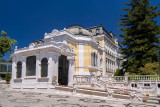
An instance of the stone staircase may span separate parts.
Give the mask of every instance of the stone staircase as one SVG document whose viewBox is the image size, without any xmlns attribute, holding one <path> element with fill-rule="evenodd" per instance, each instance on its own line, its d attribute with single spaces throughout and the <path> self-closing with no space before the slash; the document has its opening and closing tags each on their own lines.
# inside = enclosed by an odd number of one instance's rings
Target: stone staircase
<svg viewBox="0 0 160 107">
<path fill-rule="evenodd" d="M 103 78 L 99 76 L 100 77 L 98 77 L 94 75 L 90 76 L 85 76 L 85 78 L 83 79 L 83 76 L 78 77 L 79 81 L 76 83 L 78 83 L 77 85 L 84 88 L 83 85 L 78 85 L 80 84 L 82 83 L 80 82 L 85 83 L 89 86 L 87 87 L 91 87 L 93 90 L 93 92 L 95 88 L 95 90 L 99 90 L 106 91 L 108 95 L 108 96 L 112 96 L 113 97 L 118 96 L 119 98 L 123 98 L 124 96 L 130 99 L 136 99 L 138 101 L 142 101 L 142 99 L 146 97 L 145 94 L 143 94 L 140 90 L 136 90 L 128 89 L 125 87 L 114 87 L 113 84 L 112 80 L 106 79 L 107 80 L 103 80 Z M 120 78 L 122 78 L 123 83 L 124 81 L 124 80 L 121 76 Z M 87 81 L 84 82 L 83 80 L 87 80 Z M 88 89 L 85 86 L 86 90 Z"/>
</svg>

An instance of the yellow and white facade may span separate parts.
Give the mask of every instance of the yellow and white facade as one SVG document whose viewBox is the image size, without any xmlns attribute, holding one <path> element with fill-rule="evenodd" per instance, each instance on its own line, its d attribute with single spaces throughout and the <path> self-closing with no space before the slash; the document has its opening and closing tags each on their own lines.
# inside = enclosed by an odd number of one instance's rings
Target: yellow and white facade
<svg viewBox="0 0 160 107">
<path fill-rule="evenodd" d="M 115 37 L 113 33 L 108 33 L 101 25 L 85 29 L 80 26 L 71 26 L 60 31 L 54 30 L 50 33 L 45 33 L 44 39 L 36 41 L 32 43 L 27 47 L 21 49 L 17 49 L 17 46 L 12 56 L 12 77 L 11 86 L 12 88 L 29 89 L 33 89 L 33 87 L 37 89 L 49 87 L 50 91 L 54 80 L 58 82 L 61 85 L 72 85 L 73 81 L 73 76 L 76 75 L 104 75 L 104 77 L 108 73 L 114 73 L 120 66 L 120 55 L 118 52 L 120 48 L 118 41 Z M 43 83 L 43 86 L 39 85 Z"/>
</svg>

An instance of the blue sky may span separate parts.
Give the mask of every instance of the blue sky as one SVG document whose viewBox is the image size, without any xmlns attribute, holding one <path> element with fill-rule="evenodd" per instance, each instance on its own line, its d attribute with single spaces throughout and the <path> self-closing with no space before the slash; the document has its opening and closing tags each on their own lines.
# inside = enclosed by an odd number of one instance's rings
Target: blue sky
<svg viewBox="0 0 160 107">
<path fill-rule="evenodd" d="M 109 32 L 112 31 L 116 34 L 120 34 L 122 32 L 116 28 L 120 26 L 118 25 L 117 24 L 118 20 L 120 17 L 119 15 L 124 13 L 121 9 L 126 7 L 126 6 L 122 4 L 130 1 L 128 0 L 0 0 L 0 31 L 4 30 L 8 35 L 11 39 L 16 39 L 18 42 L 17 46 L 20 48 L 26 47 L 32 42 L 35 40 L 41 39 L 45 36 L 44 35 L 45 32 L 49 33 L 54 29 L 62 30 L 63 28 L 73 24 L 79 24 L 85 27 L 86 28 L 102 24 Z M 160 4 L 160 0 L 150 0 L 152 5 L 156 5 Z M 10 54 L 11 53 L 4 55 L 4 59 L 9 58 Z M 160 18 L 157 18 L 157 20 L 160 20 Z"/>
</svg>

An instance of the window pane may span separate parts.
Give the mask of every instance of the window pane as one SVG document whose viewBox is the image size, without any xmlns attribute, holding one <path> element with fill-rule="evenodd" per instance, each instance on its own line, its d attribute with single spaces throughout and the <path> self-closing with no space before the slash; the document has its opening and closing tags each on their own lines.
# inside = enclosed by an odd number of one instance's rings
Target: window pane
<svg viewBox="0 0 160 107">
<path fill-rule="evenodd" d="M 12 65 L 8 65 L 8 72 L 11 72 L 12 70 Z"/>
<path fill-rule="evenodd" d="M 36 64 L 36 56 L 29 56 L 28 58 L 27 56 L 26 69 L 27 67 L 26 76 L 35 76 Z"/>
<path fill-rule="evenodd" d="M 19 61 L 17 64 L 17 78 L 21 78 L 22 70 L 22 63 Z"/>
<path fill-rule="evenodd" d="M 41 77 L 47 77 L 48 75 L 48 62 L 47 58 L 43 58 L 41 62 Z"/>
<path fill-rule="evenodd" d="M 3 64 L 0 64 L 0 72 L 7 72 L 7 65 Z"/>
</svg>

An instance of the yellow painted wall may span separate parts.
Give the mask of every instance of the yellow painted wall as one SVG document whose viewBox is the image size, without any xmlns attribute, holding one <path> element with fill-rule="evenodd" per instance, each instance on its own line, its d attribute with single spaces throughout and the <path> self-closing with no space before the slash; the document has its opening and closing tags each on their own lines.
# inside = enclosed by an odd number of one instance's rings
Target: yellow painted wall
<svg viewBox="0 0 160 107">
<path fill-rule="evenodd" d="M 78 72 L 79 70 L 79 68 L 76 68 L 76 66 L 79 66 L 79 45 L 76 45 L 72 43 L 68 42 L 67 42 L 69 47 L 74 49 L 74 54 L 76 55 L 75 58 L 74 64 L 75 64 L 75 71 Z"/>
<path fill-rule="evenodd" d="M 91 66 L 91 52 L 93 51 L 97 53 L 98 51 L 94 48 L 90 46 L 86 45 L 84 45 L 84 67 L 88 67 Z M 85 73 L 86 72 L 89 72 L 89 69 L 88 68 L 84 68 Z"/>
<path fill-rule="evenodd" d="M 103 47 L 103 44 L 102 39 L 99 39 L 100 46 Z"/>
<path fill-rule="evenodd" d="M 94 48 L 90 46 L 86 45 L 83 46 L 84 51 L 83 55 L 84 53 L 84 67 L 85 67 L 87 68 L 84 68 L 85 73 L 86 72 L 89 72 L 89 69 L 87 67 L 92 66 L 91 65 L 91 52 L 93 51 L 97 53 L 99 52 Z M 78 72 L 79 72 L 79 68 L 77 68 L 79 65 L 79 45 L 76 45 L 72 43 L 68 42 L 68 45 L 69 47 L 74 49 L 74 54 L 76 54 L 75 59 L 75 63 L 74 61 L 75 67 L 75 71 Z"/>
</svg>

